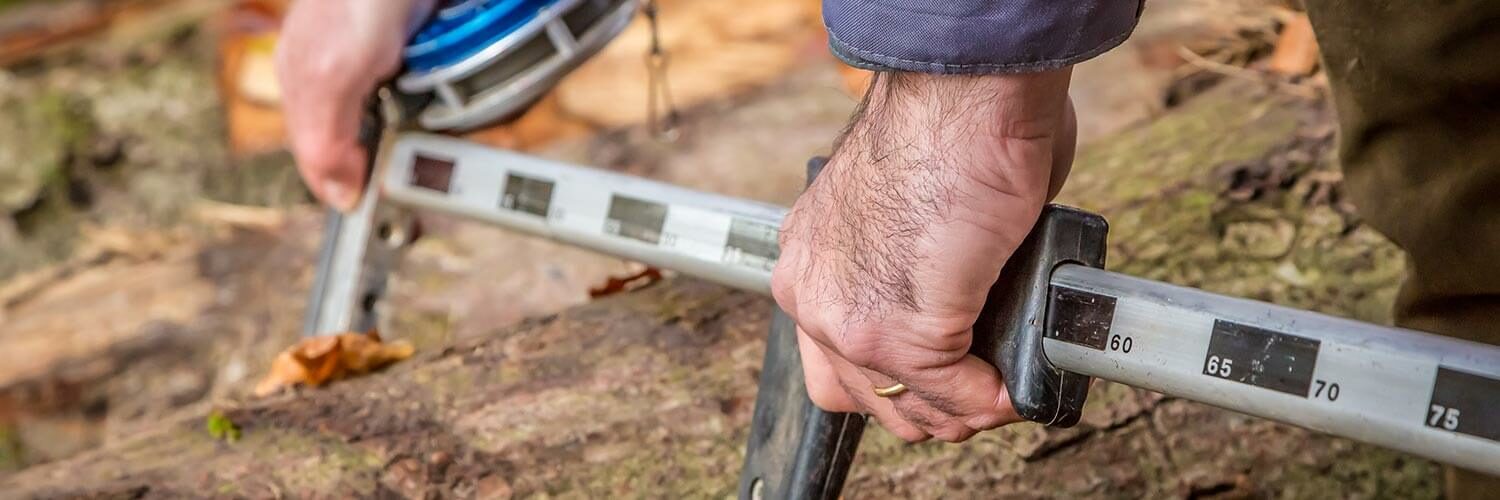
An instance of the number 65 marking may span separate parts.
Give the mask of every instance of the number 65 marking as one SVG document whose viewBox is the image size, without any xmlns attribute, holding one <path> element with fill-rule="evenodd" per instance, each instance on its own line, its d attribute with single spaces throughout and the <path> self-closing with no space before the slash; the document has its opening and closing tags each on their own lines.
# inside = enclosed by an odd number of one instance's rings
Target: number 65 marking
<svg viewBox="0 0 1500 500">
<path fill-rule="evenodd" d="M 1460 411 L 1456 408 L 1447 407 L 1437 404 L 1430 405 L 1430 413 L 1426 423 L 1430 427 L 1438 427 L 1452 431 L 1457 429 L 1459 422 Z"/>
<path fill-rule="evenodd" d="M 1204 374 L 1227 378 L 1231 374 L 1232 364 L 1232 359 L 1224 358 L 1215 355 L 1207 357 Z"/>
</svg>

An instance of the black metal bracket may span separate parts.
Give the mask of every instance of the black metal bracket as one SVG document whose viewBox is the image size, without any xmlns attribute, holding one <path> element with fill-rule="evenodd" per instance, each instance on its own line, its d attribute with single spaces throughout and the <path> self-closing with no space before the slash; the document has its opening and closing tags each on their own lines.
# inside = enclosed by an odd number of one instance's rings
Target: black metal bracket
<svg viewBox="0 0 1500 500">
<path fill-rule="evenodd" d="M 743 500 L 792 499 L 833 500 L 838 498 L 864 429 L 865 417 L 858 414 L 825 412 L 811 402 L 806 389 L 796 338 L 796 326 L 784 312 L 774 307 L 767 348 L 762 368 L 745 461 L 741 474 L 738 497 Z M 826 162 L 824 158 L 815 158 L 808 163 L 808 184 L 812 182 Z"/>
<path fill-rule="evenodd" d="M 778 309 L 773 319 L 755 407 L 745 460 L 741 475 L 738 495 L 741 500 L 778 499 L 834 500 L 838 498 L 864 429 L 865 417 L 860 414 L 827 412 L 816 407 L 810 400 L 805 386 L 800 358 L 795 337 L 795 323 Z"/>
</svg>

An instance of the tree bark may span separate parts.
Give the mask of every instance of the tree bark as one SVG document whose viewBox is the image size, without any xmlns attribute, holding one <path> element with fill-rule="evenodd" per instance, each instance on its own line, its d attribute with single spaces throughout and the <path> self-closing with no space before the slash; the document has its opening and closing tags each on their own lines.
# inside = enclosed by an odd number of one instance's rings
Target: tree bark
<svg viewBox="0 0 1500 500">
<path fill-rule="evenodd" d="M 98 450 L 0 479 L 0 490 L 19 496 L 272 497 L 370 496 L 506 498 L 510 496 L 720 498 L 733 494 L 748 429 L 771 303 L 764 298 L 680 278 L 424 353 L 376 376 L 220 408 L 242 433 L 233 444 L 210 437 L 202 412 L 186 414 Z M 1103 213 L 1112 221 L 1111 268 L 1139 276 L 1373 321 L 1382 321 L 1402 273 L 1400 252 L 1356 220 L 1340 199 L 1327 109 L 1263 85 L 1235 81 L 1220 86 L 1147 125 L 1101 141 L 1083 150 L 1062 201 Z M 876 427 L 867 432 L 845 492 L 849 498 L 976 497 L 1437 496 L 1437 467 L 1429 461 L 1107 382 L 1093 388 L 1083 424 L 1059 431 L 1023 424 L 980 435 L 966 444 L 904 444 Z"/>
</svg>

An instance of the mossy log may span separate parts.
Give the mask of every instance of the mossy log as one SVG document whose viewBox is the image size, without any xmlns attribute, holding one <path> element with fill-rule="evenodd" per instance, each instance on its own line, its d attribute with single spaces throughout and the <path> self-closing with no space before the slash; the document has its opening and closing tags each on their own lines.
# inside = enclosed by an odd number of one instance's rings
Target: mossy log
<svg viewBox="0 0 1500 500">
<path fill-rule="evenodd" d="M 169 420 L 98 450 L 0 478 L 5 496 L 286 497 L 359 496 L 723 498 L 733 494 L 748 429 L 771 304 L 764 298 L 686 279 L 674 280 L 431 350 L 382 374 L 264 400 L 221 405 L 220 412 L 241 432 L 233 443 L 210 436 L 202 413 Z M 1148 124 L 1084 148 L 1062 201 L 1106 214 L 1112 223 L 1111 268 L 1131 274 L 1373 321 L 1382 321 L 1403 271 L 1399 251 L 1356 220 L 1340 199 L 1328 113 L 1321 105 L 1250 83 L 1224 84 Z M 849 498 L 1268 496 L 1313 497 L 1436 497 L 1438 466 L 1426 460 L 1114 384 L 1095 386 L 1082 425 L 1059 431 L 1023 424 L 980 435 L 966 444 L 904 444 L 878 428 L 867 433 L 845 490 Z"/>
</svg>

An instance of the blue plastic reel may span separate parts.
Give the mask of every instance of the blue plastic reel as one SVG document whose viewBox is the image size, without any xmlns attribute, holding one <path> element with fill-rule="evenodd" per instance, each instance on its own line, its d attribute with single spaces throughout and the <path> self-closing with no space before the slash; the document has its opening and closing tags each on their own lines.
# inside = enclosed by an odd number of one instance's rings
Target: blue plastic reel
<svg viewBox="0 0 1500 500">
<path fill-rule="evenodd" d="M 415 35 L 405 50 L 404 57 L 409 71 L 423 72 L 457 63 L 474 55 L 482 49 L 495 43 L 535 20 L 543 7 L 556 3 L 556 0 L 446 0 L 435 14 Z"/>
<path fill-rule="evenodd" d="M 472 129 L 518 114 L 622 31 L 636 12 L 637 0 L 444 0 L 429 21 L 419 29 L 403 52 L 407 70 L 397 81 L 397 89 L 412 94 L 433 93 L 437 98 L 418 116 L 418 124 L 433 130 Z"/>
</svg>

